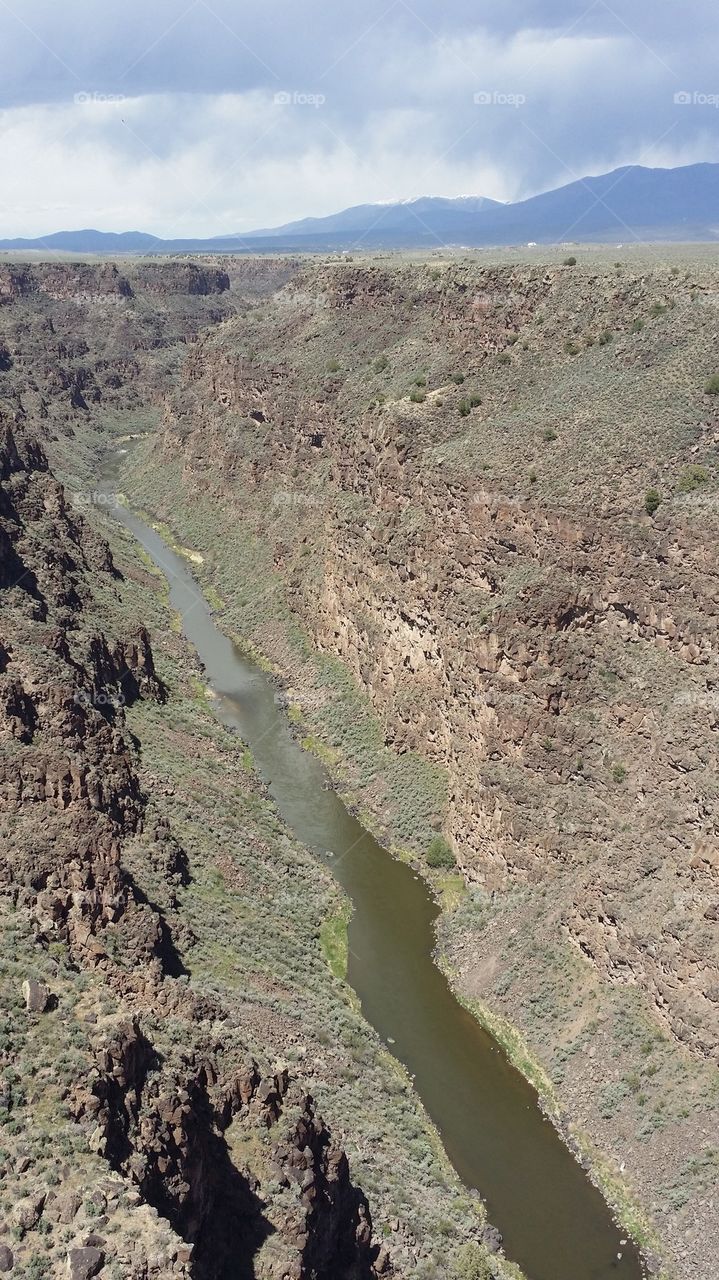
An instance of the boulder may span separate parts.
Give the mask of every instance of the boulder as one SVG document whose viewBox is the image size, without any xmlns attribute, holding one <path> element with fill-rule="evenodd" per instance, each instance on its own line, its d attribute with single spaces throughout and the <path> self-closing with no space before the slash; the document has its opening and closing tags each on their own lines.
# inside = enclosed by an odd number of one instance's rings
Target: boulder
<svg viewBox="0 0 719 1280">
<path fill-rule="evenodd" d="M 82 1196 L 77 1192 L 67 1192 L 58 1198 L 58 1216 L 60 1222 L 66 1224 L 72 1222 L 76 1215 L 82 1203 Z"/>
<path fill-rule="evenodd" d="M 67 1273 L 69 1280 L 89 1280 L 97 1274 L 104 1261 L 104 1254 L 96 1247 L 82 1247 L 69 1250 L 67 1258 Z"/>
<path fill-rule="evenodd" d="M 5 1244 L 0 1244 L 0 1273 L 7 1273 L 13 1270 L 14 1263 L 14 1258 L 12 1250 Z"/>
<path fill-rule="evenodd" d="M 32 1230 L 37 1224 L 42 1214 L 45 1203 L 45 1196 L 43 1192 L 26 1198 L 18 1202 L 13 1209 L 13 1217 L 16 1225 L 24 1231 Z"/>
<path fill-rule="evenodd" d="M 44 1012 L 47 1007 L 49 996 L 48 988 L 41 982 L 34 978 L 28 978 L 23 982 L 22 989 L 22 993 L 27 1011 L 40 1013 Z"/>
<path fill-rule="evenodd" d="M 491 1225 L 487 1225 L 482 1232 L 482 1242 L 490 1253 L 498 1253 L 501 1249 L 503 1241 L 502 1235 L 498 1229 Z"/>
</svg>

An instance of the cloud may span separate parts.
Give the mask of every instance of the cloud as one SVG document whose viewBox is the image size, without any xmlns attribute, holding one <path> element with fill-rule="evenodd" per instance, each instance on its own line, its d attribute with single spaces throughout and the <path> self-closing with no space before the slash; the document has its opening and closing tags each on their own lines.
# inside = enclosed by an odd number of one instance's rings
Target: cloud
<svg viewBox="0 0 719 1280">
<path fill-rule="evenodd" d="M 675 163 L 719 158 L 715 112 L 708 106 L 677 107 L 673 95 L 680 89 L 719 93 L 712 52 L 719 29 L 719 14 L 708 0 L 685 0 L 681 13 L 645 0 L 599 1 L 580 13 L 570 0 L 519 0 L 510 7 L 469 0 L 347 0 L 334 8 L 322 0 L 264 0 L 263 4 L 222 0 L 126 0 L 121 7 L 88 0 L 0 0 L 0 162 L 4 177 L 0 201 L 0 235 L 43 234 L 61 226 L 136 227 L 164 235 L 223 234 L 341 208 L 349 204 L 427 193 L 456 194 L 474 192 L 508 200 L 623 163 Z"/>
</svg>

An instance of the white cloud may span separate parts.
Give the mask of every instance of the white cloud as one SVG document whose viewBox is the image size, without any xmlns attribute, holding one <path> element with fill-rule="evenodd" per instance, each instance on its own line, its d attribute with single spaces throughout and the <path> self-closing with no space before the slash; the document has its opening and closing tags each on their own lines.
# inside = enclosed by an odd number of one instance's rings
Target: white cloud
<svg viewBox="0 0 719 1280">
<path fill-rule="evenodd" d="M 330 8 L 324 0 L 265 0 L 262 6 L 231 0 L 127 0 L 121 9 L 84 0 L 5 0 L 0 9 L 0 80 L 7 108 L 0 112 L 0 235 L 39 235 L 59 228 L 142 229 L 169 236 L 217 235 L 336 210 L 349 204 L 435 193 L 469 193 L 509 200 L 624 163 L 676 163 L 719 158 L 715 112 L 675 108 L 672 94 L 683 87 L 718 93 L 710 35 L 719 18 L 710 0 L 689 0 L 673 22 L 646 0 L 599 1 L 579 21 L 571 0 L 528 0 L 494 11 L 471 0 L 364 1 Z M 473 94 L 486 90 L 523 96 L 521 108 L 498 102 L 478 107 Z M 301 100 L 283 108 L 273 102 L 276 91 L 325 95 L 321 107 Z"/>
</svg>

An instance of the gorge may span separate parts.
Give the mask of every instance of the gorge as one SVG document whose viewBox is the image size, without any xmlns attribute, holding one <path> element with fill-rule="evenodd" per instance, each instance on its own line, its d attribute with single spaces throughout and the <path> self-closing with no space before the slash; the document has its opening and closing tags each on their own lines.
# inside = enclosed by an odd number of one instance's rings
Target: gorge
<svg viewBox="0 0 719 1280">
<path fill-rule="evenodd" d="M 138 1188 L 145 1241 L 166 1222 L 177 1235 L 172 1274 L 219 1276 L 239 1252 L 257 1275 L 401 1274 L 511 1274 L 476 1198 L 461 1188 L 391 1050 L 412 1069 L 431 1116 L 443 1091 L 438 1035 L 429 1074 L 362 987 L 367 958 L 393 966 L 391 894 L 420 895 L 426 937 L 435 909 L 402 860 L 427 879 L 440 904 L 438 958 L 460 1000 L 456 1016 L 477 1044 L 491 1033 L 538 1090 L 545 1110 L 597 1182 L 653 1272 L 710 1277 L 716 1250 L 717 1107 L 716 576 L 716 270 L 702 251 L 672 250 L 672 261 L 597 251 L 581 264 L 462 258 L 82 264 L 0 266 L 3 421 L 3 725 L 7 887 L 24 939 L 10 989 L 29 973 L 79 1012 L 77 1042 L 64 1051 L 98 1062 L 89 1091 L 67 1078 L 57 1102 L 92 1154 Z M 175 631 L 156 578 L 106 512 L 122 488 L 174 545 L 191 549 L 193 572 L 224 634 L 268 670 L 296 737 L 322 760 L 343 800 L 401 861 L 392 862 L 367 834 L 364 860 L 344 859 L 337 873 L 388 877 L 372 933 L 359 910 L 349 929 L 349 977 L 380 1037 L 369 1031 L 341 979 L 346 899 L 283 825 L 282 780 L 265 763 L 242 704 L 237 742 L 207 716 L 203 674 Z M 10 1146 L 40 1210 L 15 1248 L 24 1254 L 43 1219 L 55 1242 L 56 1196 L 34 1155 Z M 606 1274 L 585 1268 L 549 1234 L 535 1275 Z M 116 489 L 98 486 L 98 458 L 135 436 Z M 497 1204 L 508 1253 L 533 1275 L 521 1228 Z M 436 1116 L 450 1156 L 471 1187 L 457 1145 L 474 1124 L 460 1098 L 456 1142 Z M 327 803 L 354 823 L 331 790 L 302 806 L 305 844 Z M 285 1176 L 310 1145 L 315 1182 Z M 537 1120 L 578 1181 L 595 1195 L 545 1120 Z M 88 1224 L 75 1248 L 111 1252 Z M 212 1189 L 213 1149 L 227 1161 L 227 1179 Z M 331 1144 L 309 1091 L 351 1156 Z M 66 742 L 66 756 L 53 759 L 49 725 Z M 172 1047 L 162 1002 L 183 1029 Z M 34 1013 L 28 1045 L 54 1012 Z M 146 1275 L 152 1244 L 127 1274 Z M 212 932 L 220 919 L 232 959 Z M 635 1264 L 627 1243 L 618 1273 Z M 10 1037 L 27 1033 L 18 1011 Z"/>
</svg>

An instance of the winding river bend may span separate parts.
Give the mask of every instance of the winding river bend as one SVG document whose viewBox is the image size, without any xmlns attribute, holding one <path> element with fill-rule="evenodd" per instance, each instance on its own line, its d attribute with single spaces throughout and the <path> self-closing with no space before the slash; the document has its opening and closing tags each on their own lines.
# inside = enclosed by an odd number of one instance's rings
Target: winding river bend
<svg viewBox="0 0 719 1280">
<path fill-rule="evenodd" d="M 414 1077 L 416 1090 L 440 1133 L 450 1159 L 465 1185 L 479 1189 L 487 1204 L 489 1220 L 502 1231 L 506 1254 L 521 1266 L 529 1280 L 639 1280 L 643 1268 L 632 1241 L 625 1242 L 605 1202 L 539 1109 L 536 1093 L 460 1003 L 432 958 L 437 907 L 422 880 L 406 865 L 397 861 L 351 816 L 333 790 L 324 790 L 325 768 L 294 740 L 269 678 L 242 655 L 218 627 L 186 563 L 132 509 L 122 506 L 113 513 L 141 544 L 168 581 L 171 603 L 181 618 L 184 635 L 196 649 L 214 694 L 216 715 L 244 738 L 283 818 L 296 835 L 327 864 L 353 902 L 348 979 L 360 999 L 364 1015 Z"/>
</svg>

